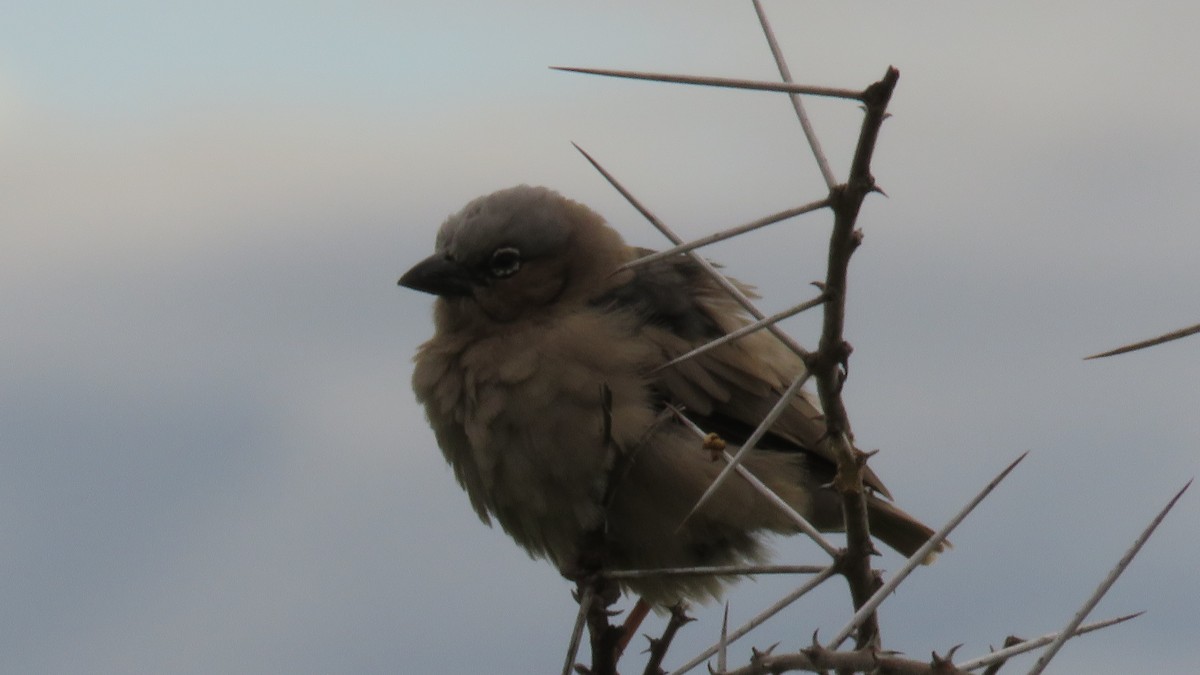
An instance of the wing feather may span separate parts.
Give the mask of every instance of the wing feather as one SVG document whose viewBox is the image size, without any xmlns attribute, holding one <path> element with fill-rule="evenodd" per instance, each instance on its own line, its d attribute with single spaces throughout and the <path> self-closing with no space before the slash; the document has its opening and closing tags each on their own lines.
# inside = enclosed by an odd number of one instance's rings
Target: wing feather
<svg viewBox="0 0 1200 675">
<path fill-rule="evenodd" d="M 742 443 L 772 408 L 784 390 L 805 369 L 801 360 L 767 331 L 758 331 L 655 373 L 655 384 L 664 401 L 684 408 L 687 415 L 702 428 L 719 433 L 728 443 Z M 597 298 L 594 303 L 638 314 L 643 336 L 661 350 L 664 363 L 751 322 L 746 312 L 691 259 L 681 254 L 636 269 L 631 280 Z M 822 441 L 825 431 L 822 414 L 812 394 L 802 390 L 759 444 L 761 449 L 806 453 L 811 470 L 831 477 L 836 460 Z M 878 477 L 868 469 L 866 484 L 885 496 L 891 497 Z M 733 280 L 739 287 L 753 297 L 753 289 Z"/>
</svg>

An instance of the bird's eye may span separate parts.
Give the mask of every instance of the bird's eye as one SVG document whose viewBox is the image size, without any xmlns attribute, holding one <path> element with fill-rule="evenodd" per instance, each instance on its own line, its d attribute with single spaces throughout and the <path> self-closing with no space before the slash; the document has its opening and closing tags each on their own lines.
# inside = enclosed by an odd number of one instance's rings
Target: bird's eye
<svg viewBox="0 0 1200 675">
<path fill-rule="evenodd" d="M 511 247 L 503 247 L 496 250 L 492 255 L 489 269 L 493 277 L 500 278 L 504 278 L 512 275 L 520 269 L 521 263 L 521 257 L 518 249 Z"/>
</svg>

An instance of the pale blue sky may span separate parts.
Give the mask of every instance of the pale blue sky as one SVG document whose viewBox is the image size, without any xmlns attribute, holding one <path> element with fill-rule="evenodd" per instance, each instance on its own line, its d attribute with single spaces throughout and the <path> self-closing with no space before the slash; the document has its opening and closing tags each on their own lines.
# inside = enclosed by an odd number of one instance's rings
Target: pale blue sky
<svg viewBox="0 0 1200 675">
<path fill-rule="evenodd" d="M 548 184 L 602 212 L 633 243 L 659 247 L 663 241 L 572 150 L 579 141 L 676 230 L 693 237 L 819 197 L 821 185 L 784 97 L 618 81 L 552 72 L 548 65 L 615 67 L 771 79 L 774 69 L 749 2 L 415 3 L 93 3 L 7 2 L 0 55 L 0 421 L 0 671 L 25 673 L 557 672 L 574 612 L 566 581 L 476 520 L 439 454 L 408 387 L 411 353 L 430 333 L 429 298 L 395 288 L 395 278 L 429 251 L 439 222 L 473 196 L 522 182 Z M 1200 138 L 1194 120 L 1200 10 L 1191 3 L 1025 2 L 981 6 L 958 3 L 765 3 L 798 81 L 861 87 L 895 64 L 902 74 L 874 167 L 888 198 L 871 198 L 861 216 L 866 242 L 854 260 L 849 338 L 856 348 L 847 395 L 861 445 L 883 449 L 874 464 L 907 509 L 937 524 L 1024 449 L 1032 456 L 955 536 L 956 549 L 906 584 L 882 614 L 888 646 L 919 656 L 963 642 L 959 656 L 976 656 L 1008 634 L 1037 635 L 1062 625 L 1171 493 L 1197 471 L 1196 338 L 1107 362 L 1082 363 L 1084 354 L 1197 322 Z M 1137 623 L 1068 645 L 1054 672 L 1181 672 L 1196 663 L 1200 500 L 1188 494 L 1095 616 L 1149 610 Z M 816 216 L 714 247 L 706 253 L 763 290 L 768 309 L 792 304 L 820 274 L 827 218 Z M 836 584 L 765 629 L 754 644 L 796 647 L 816 630 L 836 632 L 848 603 Z M 844 171 L 859 117 L 852 105 L 814 100 L 810 109 L 837 171 Z M 742 583 L 731 596 L 734 619 L 751 615 L 791 583 L 774 579 Z M 674 664 L 718 635 L 715 608 L 681 635 Z M 819 562 L 814 546 L 781 542 L 781 562 Z M 815 336 L 812 318 L 786 324 L 803 343 Z"/>
</svg>

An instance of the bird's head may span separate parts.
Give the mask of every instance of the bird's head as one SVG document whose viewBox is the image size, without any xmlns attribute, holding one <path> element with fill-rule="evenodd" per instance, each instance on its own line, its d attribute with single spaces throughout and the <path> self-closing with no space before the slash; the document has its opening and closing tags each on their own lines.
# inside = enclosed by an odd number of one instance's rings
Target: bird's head
<svg viewBox="0 0 1200 675">
<path fill-rule="evenodd" d="M 522 185 L 476 198 L 442 224 L 437 236 L 434 254 L 412 267 L 398 280 L 400 285 L 439 296 L 446 312 L 481 313 L 494 322 L 510 322 L 588 299 L 613 284 L 612 274 L 631 254 L 620 237 L 592 210 L 547 188 Z"/>
</svg>

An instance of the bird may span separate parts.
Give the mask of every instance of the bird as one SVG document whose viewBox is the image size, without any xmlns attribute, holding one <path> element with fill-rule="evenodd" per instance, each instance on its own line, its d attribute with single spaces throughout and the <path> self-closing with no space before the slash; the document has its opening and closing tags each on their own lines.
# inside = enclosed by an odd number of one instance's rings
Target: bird
<svg viewBox="0 0 1200 675">
<path fill-rule="evenodd" d="M 475 198 L 440 225 L 433 254 L 402 274 L 399 285 L 433 295 L 434 334 L 415 353 L 412 385 L 445 458 L 483 523 L 497 522 L 531 557 L 547 559 L 565 575 L 578 571 L 598 532 L 604 569 L 635 570 L 759 563 L 767 558 L 769 537 L 799 531 L 781 510 L 739 477 L 728 480 L 693 514 L 694 505 L 724 466 L 701 442 L 694 427 L 715 434 L 731 449 L 746 439 L 804 367 L 802 360 L 766 331 L 755 332 L 673 365 L 671 360 L 751 322 L 743 308 L 693 259 L 683 253 L 630 269 L 624 266 L 651 251 L 630 246 L 596 211 L 547 187 L 520 185 Z M 836 462 L 822 441 L 825 429 L 819 404 L 803 389 L 741 464 L 821 531 L 843 530 L 840 496 L 833 490 Z M 870 529 L 875 537 L 906 556 L 914 553 L 934 532 L 893 504 L 881 480 L 868 468 L 865 478 Z M 719 576 L 651 576 L 621 581 L 622 588 L 654 606 L 719 598 L 732 578 Z"/>
</svg>

